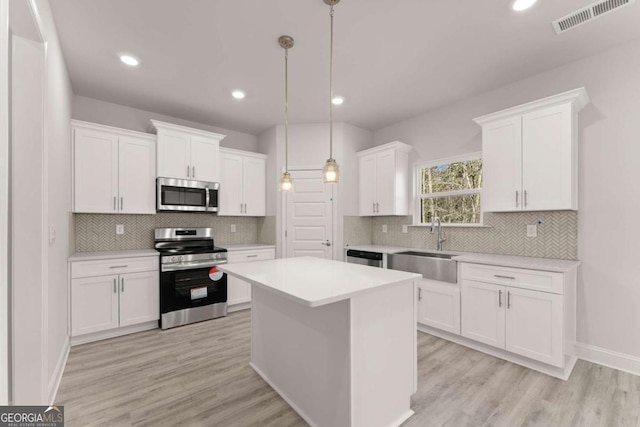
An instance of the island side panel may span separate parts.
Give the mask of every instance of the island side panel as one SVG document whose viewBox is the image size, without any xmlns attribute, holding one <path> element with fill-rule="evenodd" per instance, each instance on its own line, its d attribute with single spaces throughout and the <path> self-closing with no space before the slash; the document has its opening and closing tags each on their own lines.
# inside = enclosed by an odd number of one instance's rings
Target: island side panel
<svg viewBox="0 0 640 427">
<path fill-rule="evenodd" d="M 397 426 L 413 415 L 411 408 L 411 396 L 415 393 L 417 381 L 417 338 L 414 281 L 408 281 L 402 284 L 382 288 L 351 299 L 352 393 L 352 426 L 382 427 Z"/>
<path fill-rule="evenodd" d="M 315 308 L 311 308 L 254 285 L 252 289 L 251 332 L 252 339 L 251 366 L 312 426 L 333 426 L 338 427 L 350 425 L 350 354 L 349 337 L 350 329 L 349 299 Z"/>
</svg>

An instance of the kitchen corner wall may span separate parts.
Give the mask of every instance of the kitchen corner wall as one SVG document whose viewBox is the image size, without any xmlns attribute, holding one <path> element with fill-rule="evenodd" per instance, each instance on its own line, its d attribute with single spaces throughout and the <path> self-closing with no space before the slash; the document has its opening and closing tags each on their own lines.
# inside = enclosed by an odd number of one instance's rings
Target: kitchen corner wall
<svg viewBox="0 0 640 427">
<path fill-rule="evenodd" d="M 577 260 L 577 211 L 559 211 L 557 212 L 494 213 L 484 213 L 485 227 L 442 227 L 445 239 L 444 250 L 449 251 L 470 252 Z M 428 227 L 409 227 L 409 233 L 402 233 L 402 225 L 412 224 L 412 216 L 404 217 L 385 217 L 365 218 L 353 217 L 345 218 L 345 241 L 352 245 L 357 244 L 372 244 L 427 249 L 436 249 L 437 240 L 436 235 L 430 234 Z M 538 227 L 537 237 L 526 237 L 526 225 L 539 222 L 543 222 Z M 371 230 L 369 243 L 364 239 L 357 240 L 358 233 L 364 233 L 370 223 Z M 383 233 L 381 227 L 386 224 L 389 232 Z"/>
<path fill-rule="evenodd" d="M 259 241 L 259 237 L 268 234 L 260 229 L 269 228 L 271 222 L 264 218 L 246 217 L 221 217 L 207 214 L 187 213 L 161 213 L 154 215 L 116 215 L 94 214 L 74 214 L 75 236 L 75 248 L 77 252 L 129 250 L 154 248 L 154 229 L 166 227 L 212 227 L 214 232 L 215 245 L 254 243 Z M 124 234 L 117 236 L 115 232 L 117 223 L 124 225 Z M 234 234 L 230 232 L 230 225 L 235 223 L 237 230 Z M 269 243 L 264 240 L 260 243 Z"/>
</svg>

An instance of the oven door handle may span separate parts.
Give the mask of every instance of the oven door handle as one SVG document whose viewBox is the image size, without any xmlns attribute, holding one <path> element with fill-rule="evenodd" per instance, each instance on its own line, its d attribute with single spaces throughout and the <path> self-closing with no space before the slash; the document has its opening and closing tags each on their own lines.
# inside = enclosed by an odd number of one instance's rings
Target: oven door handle
<svg viewBox="0 0 640 427">
<path fill-rule="evenodd" d="M 214 261 L 208 262 L 198 262 L 184 263 L 172 265 L 162 265 L 161 272 L 166 272 L 184 270 L 203 268 L 212 267 L 220 265 L 227 264 L 227 261 Z"/>
<path fill-rule="evenodd" d="M 205 209 L 208 211 L 210 207 L 209 208 L 210 202 L 210 190 L 208 186 L 205 189 L 205 195 L 206 193 L 205 202 Z"/>
</svg>

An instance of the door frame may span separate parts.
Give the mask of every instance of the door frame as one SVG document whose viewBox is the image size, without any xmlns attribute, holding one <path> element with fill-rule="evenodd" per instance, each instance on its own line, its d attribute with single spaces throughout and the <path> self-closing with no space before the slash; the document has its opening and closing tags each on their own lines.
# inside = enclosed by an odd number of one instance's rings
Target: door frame
<svg viewBox="0 0 640 427">
<path fill-rule="evenodd" d="M 10 68 L 9 63 L 10 48 L 9 25 L 9 0 L 0 0 L 0 146 L 0 313 L 4 313 L 0 318 L 0 405 L 9 405 L 10 371 L 10 361 L 9 356 L 10 348 L 9 341 L 10 337 L 9 332 L 10 325 L 9 318 L 10 314 L 9 295 L 9 271 L 8 233 L 9 221 L 8 215 L 9 205 L 8 201 L 9 185 L 9 150 L 10 116 L 9 109 L 10 99 L 9 86 L 10 82 L 9 73 Z"/>
<path fill-rule="evenodd" d="M 328 184 L 333 186 L 332 202 L 332 238 L 331 255 L 333 260 L 339 260 L 340 252 L 338 246 L 341 246 L 341 238 L 338 242 L 338 215 L 339 187 L 334 184 Z M 280 224 L 282 248 L 282 258 L 286 258 L 288 242 L 288 238 L 285 234 L 287 226 L 287 210 L 288 192 L 283 192 L 281 199 L 281 212 L 282 212 Z M 315 166 L 298 166 L 288 167 L 289 172 L 296 171 L 323 171 L 315 165 Z M 281 173 L 285 172 L 284 167 Z"/>
</svg>

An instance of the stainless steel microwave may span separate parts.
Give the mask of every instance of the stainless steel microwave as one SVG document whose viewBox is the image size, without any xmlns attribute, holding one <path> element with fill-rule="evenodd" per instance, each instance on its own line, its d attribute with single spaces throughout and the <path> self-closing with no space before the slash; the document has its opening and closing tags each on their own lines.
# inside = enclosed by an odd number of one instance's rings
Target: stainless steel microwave
<svg viewBox="0 0 640 427">
<path fill-rule="evenodd" d="M 181 212 L 209 212 L 213 213 L 218 212 L 218 203 L 219 183 L 168 178 L 157 178 L 157 212 L 164 212 L 170 211 Z"/>
</svg>

